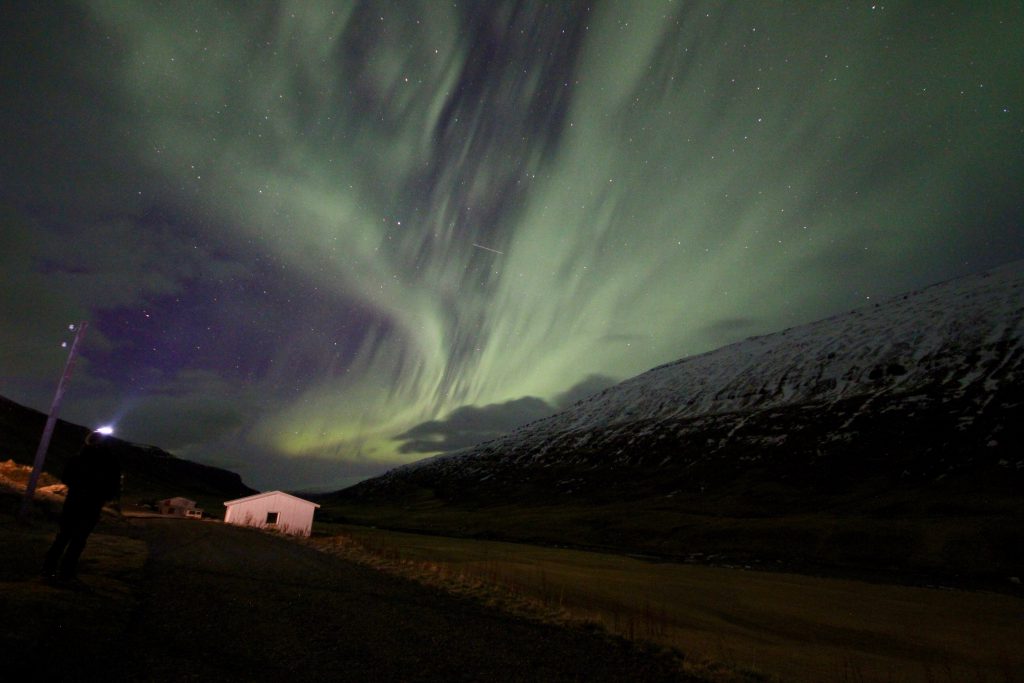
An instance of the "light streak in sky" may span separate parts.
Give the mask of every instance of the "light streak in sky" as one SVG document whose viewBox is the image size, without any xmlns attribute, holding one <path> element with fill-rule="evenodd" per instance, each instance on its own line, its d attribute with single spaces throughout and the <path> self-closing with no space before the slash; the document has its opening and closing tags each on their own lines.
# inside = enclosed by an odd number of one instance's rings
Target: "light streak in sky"
<svg viewBox="0 0 1024 683">
<path fill-rule="evenodd" d="M 477 248 L 498 254 L 504 254 L 504 252 L 494 249 L 475 243 L 472 245 Z"/>
</svg>

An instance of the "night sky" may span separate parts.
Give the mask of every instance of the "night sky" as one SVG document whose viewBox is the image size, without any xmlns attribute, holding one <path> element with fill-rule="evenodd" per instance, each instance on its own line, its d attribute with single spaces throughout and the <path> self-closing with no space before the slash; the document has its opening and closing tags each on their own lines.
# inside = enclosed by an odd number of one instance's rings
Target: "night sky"
<svg viewBox="0 0 1024 683">
<path fill-rule="evenodd" d="M 1020 2 L 504 2 L 175 2 L 100 0 L 62 3 L 6 2 L 0 10 L 0 250 L 5 284 L 0 302 L 0 395 L 46 411 L 67 356 L 71 322 L 91 323 L 60 416 L 87 425 L 115 422 L 119 436 L 237 471 L 255 488 L 337 489 L 395 465 L 481 441 L 659 364 L 873 302 L 915 288 L 1024 257 L 1024 5 Z"/>
</svg>

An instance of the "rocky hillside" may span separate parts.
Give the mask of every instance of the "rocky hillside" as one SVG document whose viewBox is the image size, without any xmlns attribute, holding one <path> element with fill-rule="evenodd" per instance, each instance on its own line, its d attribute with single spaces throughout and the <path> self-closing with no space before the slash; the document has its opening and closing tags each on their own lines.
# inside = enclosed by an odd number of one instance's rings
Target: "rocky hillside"
<svg viewBox="0 0 1024 683">
<path fill-rule="evenodd" d="M 654 369 L 586 399 L 566 411 L 467 450 L 414 463 L 339 493 L 338 501 L 384 504 L 430 499 L 436 505 L 477 507 L 500 504 L 598 506 L 634 501 L 663 510 L 716 517 L 777 518 L 796 515 L 856 516 L 885 520 L 938 518 L 1009 520 L 1021 512 L 1024 457 L 1021 414 L 1024 401 L 1024 263 L 1014 263 L 992 271 L 941 284 L 814 323 L 747 340 Z M 642 548 L 677 548 L 693 539 L 677 527 L 654 529 Z M 609 533 L 600 536 L 613 544 L 638 547 L 638 543 Z M 1019 553 L 999 560 L 1019 563 Z"/>
</svg>

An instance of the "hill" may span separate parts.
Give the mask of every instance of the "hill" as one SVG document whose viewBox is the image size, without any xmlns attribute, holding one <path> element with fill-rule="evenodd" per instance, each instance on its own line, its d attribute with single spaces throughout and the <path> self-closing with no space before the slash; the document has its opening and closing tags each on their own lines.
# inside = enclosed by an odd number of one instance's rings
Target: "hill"
<svg viewBox="0 0 1024 683">
<path fill-rule="evenodd" d="M 122 464 L 124 479 L 122 499 L 124 505 L 138 504 L 173 496 L 184 496 L 198 501 L 202 507 L 216 515 L 221 511 L 222 501 L 256 493 L 243 483 L 239 475 L 229 471 L 179 458 L 156 447 L 131 443 L 111 436 L 114 449 Z M 0 460 L 11 460 L 20 465 L 31 467 L 46 420 L 46 415 L 0 396 Z M 90 429 L 58 419 L 44 466 L 44 472 L 54 478 L 59 477 L 68 458 L 79 450 Z"/>
<path fill-rule="evenodd" d="M 1021 574 L 1024 465 L 1021 412 L 1024 315 L 1024 262 L 944 283 L 814 323 L 747 340 L 658 367 L 597 394 L 563 412 L 464 451 L 413 463 L 328 497 L 324 502 L 327 514 L 401 528 L 601 547 L 684 559 L 755 563 L 761 565 L 1004 582 Z"/>
</svg>

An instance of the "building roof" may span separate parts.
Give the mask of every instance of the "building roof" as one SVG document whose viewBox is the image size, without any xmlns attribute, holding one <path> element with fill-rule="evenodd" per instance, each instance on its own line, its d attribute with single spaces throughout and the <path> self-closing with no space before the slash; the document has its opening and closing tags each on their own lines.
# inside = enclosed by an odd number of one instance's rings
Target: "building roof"
<svg viewBox="0 0 1024 683">
<path fill-rule="evenodd" d="M 178 496 L 169 498 L 163 499 L 157 502 L 164 504 L 175 504 L 176 501 L 179 504 L 186 504 L 195 505 L 196 501 L 185 498 Z"/>
<path fill-rule="evenodd" d="M 319 508 L 320 505 L 287 493 L 281 491 L 275 490 L 228 501 L 222 503 L 226 506 L 247 502 L 270 496 L 279 495 L 288 497 L 300 502 Z"/>
</svg>

